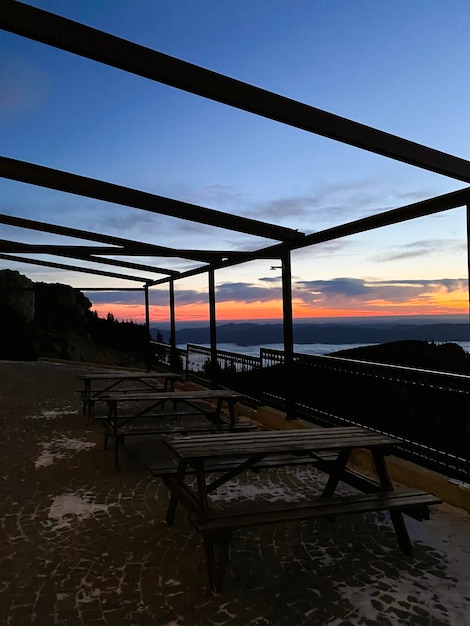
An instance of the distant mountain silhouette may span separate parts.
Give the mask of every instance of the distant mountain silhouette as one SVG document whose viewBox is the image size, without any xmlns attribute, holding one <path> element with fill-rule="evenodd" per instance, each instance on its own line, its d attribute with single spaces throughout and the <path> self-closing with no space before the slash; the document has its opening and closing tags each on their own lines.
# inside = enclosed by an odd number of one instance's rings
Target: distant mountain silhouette
<svg viewBox="0 0 470 626">
<path fill-rule="evenodd" d="M 457 373 L 470 373 L 470 355 L 464 351 L 462 347 L 454 343 L 444 343 L 440 345 L 418 340 L 406 340 L 344 350 L 333 352 L 329 356 L 341 357 L 350 359 L 425 369 Z"/>
<path fill-rule="evenodd" d="M 439 342 L 466 341 L 470 340 L 470 331 L 468 323 L 452 322 L 428 323 L 427 324 L 390 322 L 372 323 L 366 322 L 362 323 L 294 323 L 294 338 L 296 344 L 311 344 L 318 343 L 338 345 L 351 343 L 378 344 L 387 342 L 409 340 L 418 340 Z M 258 345 L 276 343 L 283 343 L 283 329 L 282 324 L 261 324 L 251 323 L 228 323 L 217 326 L 217 343 L 233 343 L 240 346 Z M 210 343 L 209 326 L 198 328 L 185 328 L 177 331 L 176 340 L 177 344 L 196 343 Z"/>
</svg>

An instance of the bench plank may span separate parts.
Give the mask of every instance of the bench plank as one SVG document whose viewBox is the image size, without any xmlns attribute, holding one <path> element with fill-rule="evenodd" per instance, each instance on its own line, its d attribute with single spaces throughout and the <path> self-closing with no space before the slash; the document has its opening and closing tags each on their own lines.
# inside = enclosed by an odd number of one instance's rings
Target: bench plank
<svg viewBox="0 0 470 626">
<path fill-rule="evenodd" d="M 274 510 L 271 502 L 265 511 L 259 506 L 253 507 L 251 502 L 247 509 L 234 507 L 218 511 L 209 510 L 204 518 L 199 518 L 195 515 L 191 516 L 191 521 L 198 530 L 236 529 L 244 527 L 309 519 L 319 517 L 332 517 L 336 515 L 357 514 L 386 510 L 403 510 L 420 505 L 430 505 L 442 503 L 440 499 L 433 495 L 419 490 L 405 490 L 355 495 L 343 497 L 329 498 L 297 503 L 279 503 Z"/>
</svg>

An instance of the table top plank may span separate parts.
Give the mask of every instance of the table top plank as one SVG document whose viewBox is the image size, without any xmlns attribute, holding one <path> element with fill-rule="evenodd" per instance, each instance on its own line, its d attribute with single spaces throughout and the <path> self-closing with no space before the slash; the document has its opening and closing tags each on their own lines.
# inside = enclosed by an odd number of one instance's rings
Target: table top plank
<svg viewBox="0 0 470 626">
<path fill-rule="evenodd" d="M 276 453 L 317 452 L 348 447 L 382 447 L 398 443 L 397 439 L 357 427 L 346 428 L 338 427 L 336 428 L 308 429 L 273 431 L 259 431 L 248 433 L 238 433 L 198 435 L 194 437 L 182 437 L 164 440 L 168 447 L 179 457 L 188 461 L 231 456 L 248 456 L 257 453 Z"/>
<path fill-rule="evenodd" d="M 238 399 L 243 397 L 242 394 L 228 390 L 199 390 L 195 391 L 181 390 L 175 391 L 158 391 L 132 392 L 124 394 L 118 391 L 106 393 L 101 395 L 102 400 L 113 402 L 125 401 L 160 400 L 187 400 L 210 399 Z"/>
<path fill-rule="evenodd" d="M 87 381 L 102 380 L 118 380 L 151 379 L 157 378 L 176 379 L 182 378 L 179 374 L 167 372 L 121 372 L 109 373 L 99 372 L 101 373 L 85 374 L 81 374 L 77 376 L 79 380 Z"/>
</svg>

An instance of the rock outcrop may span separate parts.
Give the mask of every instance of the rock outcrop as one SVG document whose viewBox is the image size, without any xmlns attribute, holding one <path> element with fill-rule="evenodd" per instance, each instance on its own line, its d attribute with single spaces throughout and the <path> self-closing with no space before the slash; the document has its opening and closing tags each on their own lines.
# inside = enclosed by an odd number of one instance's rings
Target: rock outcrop
<svg viewBox="0 0 470 626">
<path fill-rule="evenodd" d="M 35 283 L 18 272 L 3 269 L 0 273 L 0 359 L 21 360 L 34 360 L 40 357 L 46 357 L 106 364 L 132 366 L 143 366 L 147 339 L 145 327 L 129 322 L 116 322 L 111 314 L 104 320 L 91 311 L 92 303 L 83 293 L 67 285 L 57 284 Z"/>
</svg>

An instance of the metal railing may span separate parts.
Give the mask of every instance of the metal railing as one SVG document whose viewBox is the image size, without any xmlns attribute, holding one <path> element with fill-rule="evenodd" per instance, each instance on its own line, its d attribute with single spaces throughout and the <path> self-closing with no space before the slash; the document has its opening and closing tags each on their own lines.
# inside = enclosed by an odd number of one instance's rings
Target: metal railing
<svg viewBox="0 0 470 626">
<path fill-rule="evenodd" d="M 470 376 L 459 374 L 361 361 L 336 357 L 306 355 L 295 353 L 290 374 L 284 370 L 284 376 L 288 379 L 283 387 L 274 377 L 272 386 L 269 390 L 269 402 L 284 409 L 290 400 L 296 415 L 325 426 L 351 424 L 364 426 L 394 436 L 401 441 L 400 450 L 402 455 L 433 469 L 470 481 Z M 261 366 L 275 368 L 284 363 L 284 353 L 280 351 L 261 349 Z"/>
<path fill-rule="evenodd" d="M 282 410 L 293 409 L 295 415 L 324 426 L 345 425 L 360 425 L 395 437 L 400 440 L 399 454 L 422 465 L 470 483 L 470 376 L 466 375 L 360 361 L 338 357 L 306 355 L 294 352 L 292 366 L 285 365 L 283 351 L 261 348 L 259 357 L 217 350 L 217 383 L 241 392 L 253 404 L 266 404 Z M 184 362 L 187 376 L 206 384 L 211 383 L 211 348 L 189 344 L 186 351 L 179 349 L 179 354 Z"/>
<path fill-rule="evenodd" d="M 153 341 L 149 341 L 150 359 L 150 364 L 153 366 L 178 372 L 185 372 L 187 368 L 187 350 L 179 348 L 172 348 L 169 344 Z"/>
<path fill-rule="evenodd" d="M 224 378 L 228 375 L 244 373 L 259 369 L 261 365 L 259 357 L 255 357 L 247 355 L 225 351 L 217 350 L 217 372 L 220 378 Z M 188 377 L 195 378 L 207 383 L 211 382 L 211 352 L 210 348 L 205 347 L 192 344 L 187 345 L 186 371 Z"/>
</svg>

